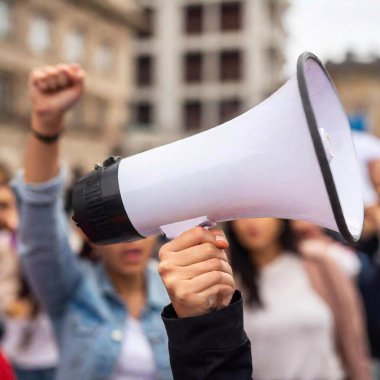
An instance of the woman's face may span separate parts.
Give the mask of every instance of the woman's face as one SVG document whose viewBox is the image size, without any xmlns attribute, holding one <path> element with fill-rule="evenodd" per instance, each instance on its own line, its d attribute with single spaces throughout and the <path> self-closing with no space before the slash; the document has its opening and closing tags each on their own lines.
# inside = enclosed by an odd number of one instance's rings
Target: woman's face
<svg viewBox="0 0 380 380">
<path fill-rule="evenodd" d="M 279 243 L 279 238 L 283 229 L 283 221 L 272 218 L 254 218 L 250 219 L 240 219 L 232 222 L 232 228 L 240 244 L 244 246 L 248 251 L 264 250 L 272 246 Z"/>
<path fill-rule="evenodd" d="M 141 273 L 145 271 L 148 262 L 151 257 L 156 241 L 156 236 L 143 239 L 132 242 L 113 244 L 102 246 L 99 245 L 95 246 L 95 250 L 100 256 L 107 270 L 118 275 L 133 275 Z"/>
</svg>

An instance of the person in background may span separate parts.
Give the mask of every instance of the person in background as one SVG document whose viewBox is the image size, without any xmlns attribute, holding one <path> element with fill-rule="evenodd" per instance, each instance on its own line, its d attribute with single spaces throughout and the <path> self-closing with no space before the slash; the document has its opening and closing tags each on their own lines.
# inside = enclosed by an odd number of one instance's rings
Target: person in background
<svg viewBox="0 0 380 380">
<path fill-rule="evenodd" d="M 373 380 L 380 380 L 380 305 L 379 301 L 380 287 L 380 255 L 379 248 L 380 218 L 380 205 L 365 208 L 365 218 L 363 234 L 361 240 L 353 246 L 358 250 L 361 263 L 361 270 L 358 277 L 358 284 L 363 300 L 366 311 L 366 316 L 367 328 L 374 367 L 373 372 Z"/>
<path fill-rule="evenodd" d="M 157 272 L 157 264 L 149 261 L 156 241 L 154 237 L 134 242 L 91 246 L 101 261 L 97 264 L 82 263 L 71 248 L 68 239 L 67 220 L 64 212 L 62 191 L 65 183 L 65 175 L 60 163 L 60 137 L 64 130 L 64 114 L 82 98 L 85 72 L 76 65 L 60 65 L 33 70 L 30 77 L 30 93 L 33 107 L 30 136 L 27 143 L 24 173 L 16 178 L 13 185 L 18 199 L 20 218 L 19 236 L 20 258 L 27 277 L 38 300 L 47 312 L 53 323 L 61 355 L 56 375 L 56 380 L 118 380 L 125 379 L 154 380 L 172 380 L 167 344 L 167 337 L 160 314 L 168 299 L 165 289 Z"/>
<path fill-rule="evenodd" d="M 373 372 L 373 380 L 380 380 L 380 305 L 379 301 L 380 287 L 380 248 L 379 244 L 380 226 L 380 205 L 378 200 L 376 203 L 367 204 L 365 208 L 363 232 L 361 238 L 357 243 L 352 245 L 357 252 L 361 261 L 361 270 L 358 277 L 358 285 L 363 299 L 366 312 L 366 316 L 367 328 L 374 367 Z M 378 180 L 379 176 L 378 172 L 380 168 L 377 162 L 373 162 L 369 167 L 370 177 L 373 181 L 373 189 L 377 194 L 377 199 L 379 199 L 379 189 Z"/>
<path fill-rule="evenodd" d="M 15 299 L 17 291 L 17 283 L 15 280 L 16 274 L 16 270 L 14 250 L 14 232 L 17 227 L 17 214 L 15 204 L 15 200 L 11 191 L 8 185 L 11 177 L 9 172 L 5 165 L 0 164 L 0 317 Z M 8 362 L 0 350 L 0 379 L 9 380 L 14 380 L 14 374 Z M 4 335 L 4 326 L 0 318 L 1 330 L 1 335 Z"/>
<path fill-rule="evenodd" d="M 372 358 L 374 362 L 374 373 L 373 378 L 376 380 L 380 379 L 380 305 L 379 301 L 380 283 L 380 268 L 379 237 L 380 225 L 379 221 L 380 199 L 380 140 L 375 136 L 368 132 L 368 125 L 365 115 L 360 113 L 353 116 L 350 120 L 353 131 L 353 139 L 363 177 L 363 190 L 365 209 L 364 224 L 362 236 L 358 243 L 351 245 L 358 253 L 361 263 L 361 270 L 358 279 L 358 283 L 363 299 L 366 311 L 368 336 L 369 336 Z"/>
<path fill-rule="evenodd" d="M 291 380 L 295 379 L 308 380 L 366 380 L 370 379 L 370 367 L 367 355 L 367 343 L 364 331 L 361 307 L 358 295 L 351 281 L 339 268 L 331 257 L 319 252 L 300 255 L 296 238 L 289 221 L 266 218 L 261 219 L 243 219 L 227 223 L 227 235 L 229 240 L 231 261 L 237 282 L 245 298 L 244 318 L 247 335 L 254 343 L 252 350 L 254 379 L 277 380 Z"/>
<path fill-rule="evenodd" d="M 11 305 L 3 317 L 5 332 L 1 345 L 4 352 L 11 362 L 16 376 L 18 380 L 54 380 L 55 370 L 59 360 L 59 355 L 51 325 L 46 313 L 41 309 L 22 273 L 20 273 L 18 279 L 20 283 L 20 287 L 17 300 Z"/>
<path fill-rule="evenodd" d="M 16 380 L 14 376 L 13 372 L 8 362 L 0 351 L 0 379 L 5 380 Z"/>
<path fill-rule="evenodd" d="M 9 172 L 4 165 L 0 165 L 0 231 L 2 238 L 0 253 L 1 260 L 0 287 L 2 306 L 0 314 L 4 330 L 1 346 L 8 359 L 12 362 L 13 368 L 18 380 L 53 380 L 54 368 L 57 363 L 58 355 L 49 321 L 35 300 L 33 295 L 19 268 L 15 246 L 15 240 L 18 223 L 18 218 L 16 204 L 9 182 L 11 178 Z"/>
<path fill-rule="evenodd" d="M 10 172 L 4 164 L 0 163 L 0 314 L 3 314 L 16 299 L 19 285 L 17 280 L 18 270 L 18 266 L 15 245 L 15 235 L 18 223 L 18 219 L 16 205 L 16 201 L 9 185 L 11 178 Z"/>
<path fill-rule="evenodd" d="M 169 299 L 157 271 L 157 265 L 148 263 L 155 241 L 154 237 L 128 243 L 91 246 L 101 260 L 99 265 L 82 265 L 69 246 L 61 193 L 64 181 L 64 175 L 59 163 L 59 139 L 62 132 L 64 114 L 80 99 L 83 89 L 84 71 L 75 65 L 59 65 L 34 70 L 30 78 L 30 88 L 33 107 L 31 130 L 26 150 L 25 171 L 15 179 L 14 188 L 17 195 L 20 213 L 19 239 L 20 243 L 20 257 L 33 289 L 52 320 L 60 347 L 61 358 L 56 375 L 56 380 L 109 380 L 136 379 L 140 380 L 169 379 L 173 378 L 169 363 L 168 340 L 160 314 Z M 182 254 L 181 257 L 201 257 L 209 255 L 211 265 L 204 267 L 201 262 L 196 266 L 199 272 L 192 275 L 201 277 L 200 283 L 205 293 L 201 295 L 194 289 L 197 301 L 202 296 L 209 300 L 208 308 L 220 307 L 229 304 L 233 291 L 233 281 L 229 266 L 221 267 L 216 259 L 221 254 L 219 249 L 210 250 L 210 244 L 197 245 L 195 255 Z M 182 325 L 187 323 L 194 326 L 189 314 L 194 306 L 183 293 L 176 298 L 178 286 L 166 283 Z M 177 363 L 186 364 L 193 370 L 189 362 L 197 363 L 192 353 L 183 356 L 172 354 L 177 379 L 186 377 L 179 377 Z M 197 244 L 185 238 L 179 248 L 172 244 L 171 250 L 180 252 Z M 242 330 L 232 330 L 240 333 L 240 338 L 232 341 L 243 344 L 246 353 L 250 343 L 243 339 Z M 203 374 L 223 368 L 218 361 L 218 368 L 208 368 L 202 358 Z M 169 328 L 169 336 L 173 337 L 172 330 L 185 335 L 185 329 Z M 167 326 L 178 323 L 170 313 Z M 180 339 L 179 348 L 185 345 L 197 347 Z M 228 356 L 224 364 L 228 366 L 232 358 Z M 208 272 L 216 272 L 210 276 L 201 276 Z M 214 237 L 214 247 L 219 244 Z M 249 362 L 242 365 L 249 369 Z M 234 353 L 234 347 L 227 347 Z M 179 284 L 184 285 L 183 278 Z"/>
</svg>

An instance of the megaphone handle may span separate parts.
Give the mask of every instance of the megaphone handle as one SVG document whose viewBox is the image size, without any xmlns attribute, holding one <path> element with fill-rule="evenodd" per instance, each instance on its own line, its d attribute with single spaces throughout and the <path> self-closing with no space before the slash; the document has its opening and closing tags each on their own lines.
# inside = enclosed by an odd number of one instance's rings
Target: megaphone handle
<svg viewBox="0 0 380 380">
<path fill-rule="evenodd" d="M 186 220 L 170 224 L 162 226 L 160 228 L 163 234 L 169 239 L 173 239 L 175 238 L 184 232 L 192 228 L 199 226 L 206 228 L 211 228 L 216 226 L 216 222 L 212 221 L 206 216 L 201 216 L 203 217 L 199 217 L 192 219 Z"/>
</svg>

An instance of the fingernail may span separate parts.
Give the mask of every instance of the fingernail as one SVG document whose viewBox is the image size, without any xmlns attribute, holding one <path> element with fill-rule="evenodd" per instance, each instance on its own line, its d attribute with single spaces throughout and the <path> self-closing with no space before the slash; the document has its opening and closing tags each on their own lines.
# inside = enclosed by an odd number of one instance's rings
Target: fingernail
<svg viewBox="0 0 380 380">
<path fill-rule="evenodd" d="M 225 236 L 223 235 L 216 235 L 216 241 L 227 241 Z"/>
</svg>

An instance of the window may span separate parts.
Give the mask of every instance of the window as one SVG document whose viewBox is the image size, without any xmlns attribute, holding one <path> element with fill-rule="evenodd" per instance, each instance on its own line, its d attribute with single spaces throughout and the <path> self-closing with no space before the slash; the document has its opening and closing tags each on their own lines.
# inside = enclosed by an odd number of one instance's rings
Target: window
<svg viewBox="0 0 380 380">
<path fill-rule="evenodd" d="M 5 73 L 0 73 L 0 117 L 8 115 L 11 111 L 12 103 L 12 83 L 11 76 Z"/>
<path fill-rule="evenodd" d="M 220 23 L 221 21 L 220 29 L 223 31 L 233 31 L 240 30 L 242 26 L 242 8 L 241 3 L 237 2 L 232 3 L 223 3 L 221 6 L 221 18 Z"/>
<path fill-rule="evenodd" d="M 145 8 L 144 10 L 146 22 L 144 26 L 145 26 L 144 30 L 138 32 L 138 37 L 142 39 L 150 38 L 153 35 L 154 31 L 154 13 L 153 9 L 149 8 Z"/>
<path fill-rule="evenodd" d="M 147 128 L 151 126 L 153 121 L 153 108 L 151 104 L 147 102 L 136 103 L 135 116 L 135 121 L 138 126 L 141 127 Z"/>
<path fill-rule="evenodd" d="M 1 0 L 0 3 L 0 38 L 8 37 L 11 32 L 11 11 L 9 3 L 5 0 Z"/>
<path fill-rule="evenodd" d="M 184 8 L 185 16 L 185 32 L 188 34 L 201 34 L 203 30 L 203 7 L 200 5 L 192 5 Z"/>
<path fill-rule="evenodd" d="M 241 110 L 241 101 L 238 99 L 226 99 L 228 100 L 224 100 L 219 103 L 219 123 L 223 123 L 232 119 L 240 114 Z"/>
<path fill-rule="evenodd" d="M 220 53 L 220 81 L 232 81 L 241 79 L 242 73 L 241 67 L 242 63 L 241 55 L 240 51 L 228 51 Z"/>
<path fill-rule="evenodd" d="M 79 63 L 83 61 L 84 57 L 84 32 L 78 29 L 77 30 L 73 30 L 68 33 L 65 38 L 64 46 L 65 52 L 64 51 L 65 60 L 69 62 L 77 62 Z"/>
<path fill-rule="evenodd" d="M 189 101 L 185 103 L 184 108 L 184 122 L 185 130 L 189 132 L 201 129 L 202 125 L 202 104 L 198 101 Z"/>
<path fill-rule="evenodd" d="M 52 45 L 52 38 L 51 40 L 52 32 L 52 25 L 51 21 L 47 16 L 40 14 L 35 14 L 31 20 L 30 28 L 29 33 L 28 39 L 29 45 L 33 52 L 40 54 L 46 53 L 51 49 Z"/>
<path fill-rule="evenodd" d="M 153 81 L 153 60 L 151 56 L 141 56 L 137 58 L 136 63 L 136 68 L 137 72 L 136 75 L 137 85 L 141 87 L 146 86 L 152 85 Z"/>
<path fill-rule="evenodd" d="M 194 83 L 201 82 L 202 80 L 202 72 L 203 56 L 199 53 L 190 53 L 185 55 L 184 61 L 184 80 L 189 83 Z"/>
<path fill-rule="evenodd" d="M 113 54 L 112 49 L 110 44 L 106 42 L 102 42 L 96 49 L 95 54 L 95 68 L 100 71 L 103 72 L 110 71 L 112 64 Z"/>
</svg>

